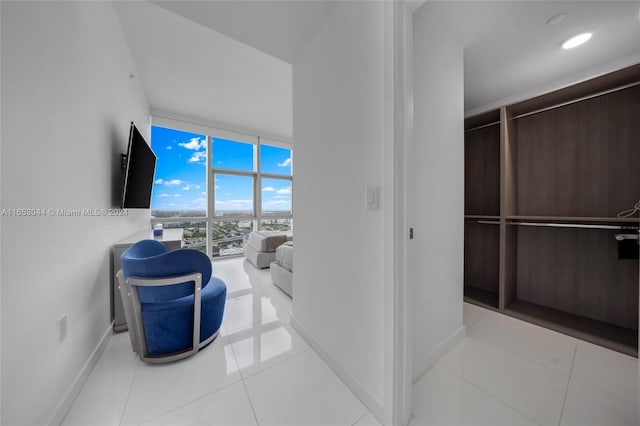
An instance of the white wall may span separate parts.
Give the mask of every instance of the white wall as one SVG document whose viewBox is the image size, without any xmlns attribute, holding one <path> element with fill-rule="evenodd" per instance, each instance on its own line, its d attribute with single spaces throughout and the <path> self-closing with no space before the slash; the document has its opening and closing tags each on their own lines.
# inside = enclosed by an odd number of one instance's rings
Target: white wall
<svg viewBox="0 0 640 426">
<path fill-rule="evenodd" d="M 415 232 L 415 238 L 409 242 L 408 267 L 407 273 L 409 289 L 413 303 L 413 378 L 418 378 L 464 334 L 462 321 L 463 276 L 464 165 L 463 104 L 463 50 L 439 24 L 437 16 L 431 9 L 430 1 L 413 14 L 414 65 L 413 69 L 414 91 L 414 136 L 412 145 L 408 149 L 409 221 Z"/>
<path fill-rule="evenodd" d="M 378 417 L 382 417 L 384 342 L 384 245 L 394 243 L 384 239 L 387 194 L 380 193 L 381 207 L 376 210 L 365 210 L 365 187 L 372 186 L 383 187 L 390 171 L 384 158 L 385 138 L 385 97 L 385 61 L 384 2 L 348 2 L 337 7 L 325 26 L 305 48 L 293 65 L 293 132 L 296 168 L 294 205 L 295 217 L 296 267 L 294 278 L 293 323 L 311 340 L 342 378 Z"/>
<path fill-rule="evenodd" d="M 118 204 L 120 185 L 119 154 L 125 151 L 129 122 L 135 120 L 149 137 L 148 106 L 139 81 L 128 76 L 135 68 L 111 2 L 3 2 L 1 6 L 2 106 L 1 208 L 5 209 L 20 208 L 110 208 Z M 110 270 L 110 247 L 112 243 L 148 225 L 149 210 L 131 211 L 124 217 L 2 217 L 1 299 L 2 303 L 2 425 L 44 424 L 53 419 L 59 405 L 110 326 L 109 288 Z M 63 314 L 68 315 L 68 337 L 59 344 L 55 320 Z"/>
</svg>

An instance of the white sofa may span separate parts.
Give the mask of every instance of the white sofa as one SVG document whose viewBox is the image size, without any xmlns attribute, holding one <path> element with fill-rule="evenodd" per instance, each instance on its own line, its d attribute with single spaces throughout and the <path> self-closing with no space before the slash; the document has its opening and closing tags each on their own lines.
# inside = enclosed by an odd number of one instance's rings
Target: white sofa
<svg viewBox="0 0 640 426">
<path fill-rule="evenodd" d="M 271 263 L 275 261 L 276 257 L 276 248 L 284 242 L 292 240 L 292 236 L 291 232 L 273 231 L 255 231 L 250 233 L 248 241 L 244 248 L 244 257 L 255 266 L 261 269 L 269 267 Z"/>
<path fill-rule="evenodd" d="M 270 264 L 270 272 L 272 280 L 276 286 L 280 288 L 291 297 L 293 296 L 292 276 L 293 274 L 293 242 L 289 241 L 279 246 L 276 250 L 276 260 Z"/>
</svg>

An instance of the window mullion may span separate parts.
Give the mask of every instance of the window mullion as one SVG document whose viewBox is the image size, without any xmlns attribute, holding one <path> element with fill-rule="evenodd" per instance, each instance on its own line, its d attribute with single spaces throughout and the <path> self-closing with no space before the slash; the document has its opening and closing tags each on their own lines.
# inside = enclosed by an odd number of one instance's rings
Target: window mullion
<svg viewBox="0 0 640 426">
<path fill-rule="evenodd" d="M 213 253 L 212 250 L 213 228 L 214 224 L 212 219 L 215 215 L 215 176 L 212 170 L 213 168 L 213 161 L 212 157 L 213 153 L 212 144 L 213 139 L 211 136 L 207 136 L 207 160 L 206 164 L 207 168 L 207 189 L 206 193 L 207 203 L 207 222 L 206 241 L 207 239 L 206 252 L 211 259 Z"/>
<path fill-rule="evenodd" d="M 256 224 L 255 228 L 260 231 L 261 227 L 262 207 L 262 193 L 261 170 L 260 163 L 261 165 L 260 152 L 260 137 L 258 137 L 258 144 L 254 146 L 255 153 L 255 157 L 256 161 L 254 167 L 254 171 L 256 171 L 256 178 L 254 184 L 254 210 L 256 218 Z"/>
</svg>

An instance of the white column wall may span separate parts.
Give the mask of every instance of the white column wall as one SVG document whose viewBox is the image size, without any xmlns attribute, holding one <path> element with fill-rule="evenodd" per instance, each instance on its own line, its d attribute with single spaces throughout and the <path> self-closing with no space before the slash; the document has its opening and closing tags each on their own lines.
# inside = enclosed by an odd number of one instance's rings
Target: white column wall
<svg viewBox="0 0 640 426">
<path fill-rule="evenodd" d="M 296 260 L 294 278 L 293 322 L 377 417 L 382 418 L 384 367 L 384 328 L 385 245 L 394 243 L 385 239 L 385 217 L 391 206 L 383 190 L 390 159 L 385 159 L 385 126 L 392 115 L 385 111 L 385 77 L 385 61 L 394 59 L 385 56 L 385 6 L 383 2 L 348 2 L 338 5 L 324 27 L 306 47 L 293 64 L 293 138 L 295 142 L 295 195 L 294 199 Z M 365 209 L 365 191 L 367 187 L 378 187 L 379 207 L 373 211 Z"/>
<path fill-rule="evenodd" d="M 1 6 L 2 106 L 1 209 L 27 208 L 38 209 L 106 209 L 118 206 L 122 179 L 119 155 L 126 151 L 130 121 L 135 121 L 149 138 L 149 109 L 139 80 L 129 76 L 136 71 L 112 2 L 3 2 Z M 52 215 L 36 217 L 2 217 L 1 263 L 2 371 L 2 425 L 42 424 L 57 420 L 92 355 L 110 329 L 110 251 L 112 243 L 149 225 L 149 210 L 129 210 L 128 216 L 64 217 Z M 59 344 L 56 321 L 62 314 L 67 314 L 68 336 Z"/>
<path fill-rule="evenodd" d="M 414 138 L 409 150 L 408 191 L 409 221 L 414 230 L 414 239 L 409 242 L 408 267 L 407 275 L 409 289 L 413 303 L 413 378 L 418 378 L 464 335 L 462 320 L 463 287 L 464 151 L 463 50 L 439 23 L 430 1 L 413 14 Z"/>
</svg>

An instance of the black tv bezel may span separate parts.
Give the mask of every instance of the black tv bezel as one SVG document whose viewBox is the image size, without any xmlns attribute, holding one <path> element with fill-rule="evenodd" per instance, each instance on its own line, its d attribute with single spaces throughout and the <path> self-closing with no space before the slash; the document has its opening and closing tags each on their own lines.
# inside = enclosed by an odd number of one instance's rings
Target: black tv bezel
<svg viewBox="0 0 640 426">
<path fill-rule="evenodd" d="M 130 124 L 129 138 L 124 169 L 124 176 L 121 201 L 121 209 L 149 209 L 151 205 L 151 198 L 153 189 L 153 185 L 157 163 L 157 157 L 146 140 L 133 121 Z M 143 149 L 146 149 L 153 158 L 153 172 L 149 181 L 145 186 L 148 190 L 148 200 L 144 203 L 136 203 L 131 201 L 127 204 L 128 200 L 132 197 L 131 192 L 132 189 L 130 180 L 132 168 L 135 164 L 136 159 L 132 159 L 132 152 L 138 143 L 144 144 Z"/>
</svg>

